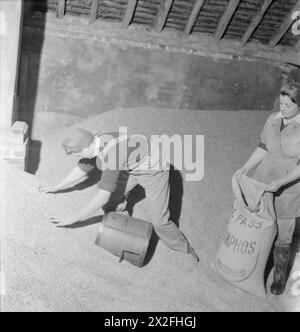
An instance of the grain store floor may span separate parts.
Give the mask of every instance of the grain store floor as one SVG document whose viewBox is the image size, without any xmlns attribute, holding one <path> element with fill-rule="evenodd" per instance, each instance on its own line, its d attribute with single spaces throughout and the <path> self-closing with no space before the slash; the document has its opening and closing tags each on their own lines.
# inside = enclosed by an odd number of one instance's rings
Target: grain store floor
<svg viewBox="0 0 300 332">
<path fill-rule="evenodd" d="M 163 110 L 146 108 L 142 109 L 119 109 L 90 118 L 76 125 L 94 131 L 105 131 L 118 130 L 118 126 L 128 126 L 129 133 L 136 132 L 147 134 L 196 134 L 205 136 L 205 174 L 202 182 L 183 182 L 181 187 L 179 173 L 175 172 L 173 184 L 173 205 L 181 211 L 179 222 L 180 226 L 198 253 L 201 261 L 197 269 L 181 262 L 182 258 L 159 242 L 151 261 L 140 270 L 126 262 L 119 263 L 116 257 L 94 245 L 98 224 L 93 222 L 86 226 L 80 224 L 73 228 L 55 228 L 49 221 L 49 215 L 62 212 L 66 213 L 83 205 L 97 190 L 95 185 L 83 190 L 78 189 L 67 193 L 43 195 L 39 193 L 38 186 L 45 182 L 54 183 L 63 177 L 77 159 L 65 155 L 60 144 L 69 129 L 63 128 L 42 139 L 40 162 L 36 175 L 18 172 L 6 163 L 1 162 L 1 236 L 2 255 L 1 270 L 6 275 L 6 293 L 1 300 L 1 310 L 6 311 L 280 311 L 284 309 L 279 299 L 271 296 L 266 301 L 247 294 L 229 285 L 211 271 L 210 264 L 215 255 L 231 213 L 232 196 L 231 189 L 231 175 L 246 159 L 257 145 L 261 129 L 269 113 L 256 111 L 248 112 Z M 145 214 L 144 201 L 137 203 L 135 215 L 142 218 Z M 180 209 L 180 196 L 182 196 L 182 204 Z"/>
</svg>

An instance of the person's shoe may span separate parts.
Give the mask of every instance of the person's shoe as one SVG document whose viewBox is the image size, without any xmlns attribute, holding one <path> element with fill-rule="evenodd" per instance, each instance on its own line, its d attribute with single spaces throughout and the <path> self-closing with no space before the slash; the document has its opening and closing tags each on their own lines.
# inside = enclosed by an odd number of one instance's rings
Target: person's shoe
<svg viewBox="0 0 300 332">
<path fill-rule="evenodd" d="M 290 246 L 288 245 L 275 245 L 274 252 L 274 265 L 273 282 L 270 289 L 272 294 L 276 295 L 280 295 L 284 292 L 287 278 L 287 269 L 289 261 L 290 255 Z"/>
</svg>

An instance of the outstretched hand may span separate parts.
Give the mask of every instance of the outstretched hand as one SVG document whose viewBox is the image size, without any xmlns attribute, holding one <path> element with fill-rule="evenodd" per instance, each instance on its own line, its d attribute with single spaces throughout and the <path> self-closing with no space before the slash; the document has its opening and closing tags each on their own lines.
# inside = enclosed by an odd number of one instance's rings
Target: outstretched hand
<svg viewBox="0 0 300 332">
<path fill-rule="evenodd" d="M 50 221 L 57 227 L 65 227 L 73 224 L 77 222 L 78 220 L 72 216 L 60 215 L 58 216 L 56 216 L 50 217 Z"/>
<path fill-rule="evenodd" d="M 49 193 L 53 193 L 57 191 L 57 189 L 53 186 L 41 186 L 37 189 L 39 189 L 39 192 L 46 194 Z"/>
</svg>

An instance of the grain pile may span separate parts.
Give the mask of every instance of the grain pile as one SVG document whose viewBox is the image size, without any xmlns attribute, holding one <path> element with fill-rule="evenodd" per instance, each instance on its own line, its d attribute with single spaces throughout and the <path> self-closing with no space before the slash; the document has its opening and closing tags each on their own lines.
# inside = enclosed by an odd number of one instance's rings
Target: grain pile
<svg viewBox="0 0 300 332">
<path fill-rule="evenodd" d="M 121 109 L 101 114 L 76 125 L 96 132 L 116 130 L 120 126 L 128 126 L 129 133 L 136 132 L 147 134 L 192 134 L 205 135 L 205 176 L 201 182 L 183 182 L 181 190 L 177 180 L 174 190 L 183 193 L 180 220 L 180 226 L 199 254 L 201 262 L 197 268 L 182 261 L 182 256 L 171 251 L 159 242 L 154 255 L 148 265 L 139 269 L 125 262 L 118 264 L 117 258 L 94 245 L 98 224 L 92 223 L 87 226 L 80 224 L 72 228 L 55 228 L 49 221 L 50 216 L 57 213 L 65 213 L 77 209 L 93 195 L 98 188 L 92 186 L 84 190 L 77 190 L 66 193 L 44 195 L 39 193 L 38 186 L 44 182 L 54 183 L 63 177 L 77 160 L 64 154 L 59 145 L 69 129 L 64 128 L 43 139 L 39 167 L 35 176 L 17 171 L 2 161 L 0 165 L 2 178 L 1 191 L 2 208 L 1 213 L 2 229 L 1 236 L 2 256 L 1 269 L 6 275 L 7 291 L 1 302 L 1 309 L 5 311 L 31 311 L 35 310 L 56 311 L 276 311 L 283 310 L 278 301 L 272 298 L 265 302 L 228 285 L 210 270 L 210 264 L 216 252 L 230 216 L 232 200 L 231 189 L 231 175 L 246 159 L 256 146 L 260 131 L 268 114 L 261 112 L 226 112 L 184 111 L 151 109 Z M 140 201 L 135 211 L 135 216 L 146 218 L 144 201 Z M 180 205 L 178 195 L 173 205 Z"/>
</svg>

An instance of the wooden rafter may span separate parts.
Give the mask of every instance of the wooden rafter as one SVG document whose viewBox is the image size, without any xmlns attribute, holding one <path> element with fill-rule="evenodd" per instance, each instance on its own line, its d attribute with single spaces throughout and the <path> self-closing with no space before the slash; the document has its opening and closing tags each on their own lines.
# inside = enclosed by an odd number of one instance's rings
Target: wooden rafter
<svg viewBox="0 0 300 332">
<path fill-rule="evenodd" d="M 240 0 L 230 0 L 230 1 L 220 21 L 215 34 L 215 39 L 218 43 L 223 36 L 226 30 L 226 29 L 230 22 L 240 2 Z"/>
<path fill-rule="evenodd" d="M 58 0 L 57 7 L 57 14 L 56 12 L 57 18 L 63 18 L 65 14 L 66 8 L 66 0 Z"/>
<path fill-rule="evenodd" d="M 185 29 L 184 36 L 187 37 L 189 36 L 197 20 L 199 14 L 204 4 L 204 1 L 206 0 L 197 0 L 197 1 L 194 6 L 191 14 L 189 18 Z"/>
<path fill-rule="evenodd" d="M 277 45 L 286 33 L 294 21 L 292 17 L 294 12 L 299 11 L 300 9 L 300 0 L 298 0 L 296 4 L 285 19 L 281 25 L 278 31 L 271 39 L 269 43 L 270 46 L 273 47 Z"/>
<path fill-rule="evenodd" d="M 252 22 L 244 34 L 241 40 L 242 45 L 244 46 L 248 41 L 251 37 L 254 32 L 259 25 L 264 15 L 270 6 L 273 1 L 274 0 L 265 0 L 262 6 L 257 15 L 256 15 L 252 21 Z"/>
<path fill-rule="evenodd" d="M 164 27 L 166 22 L 174 0 L 162 0 L 157 17 L 157 20 L 155 25 L 155 29 L 157 32 L 161 32 L 162 31 Z"/>
<path fill-rule="evenodd" d="M 99 0 L 93 0 L 92 5 L 90 12 L 90 20 L 89 18 L 90 23 L 92 23 L 96 21 L 97 17 L 97 13 L 99 2 Z"/>
<path fill-rule="evenodd" d="M 128 28 L 134 16 L 135 11 L 137 4 L 137 0 L 128 0 L 128 4 L 127 7 L 123 20 L 122 24 L 123 28 Z"/>
<path fill-rule="evenodd" d="M 133 34 L 127 31 L 120 32 L 119 30 L 113 29 L 105 22 L 105 23 L 98 19 L 99 29 L 94 29 L 91 25 L 87 25 L 79 20 L 77 22 L 73 19 L 68 22 L 72 28 L 66 32 L 66 28 L 64 24 L 57 24 L 57 20 L 53 14 L 47 15 L 47 30 L 55 32 L 58 35 L 60 31 L 74 39 L 83 40 L 91 38 L 101 41 L 103 40 L 103 31 L 112 43 L 126 42 L 130 45 L 137 42 L 142 47 L 146 47 L 147 49 L 153 45 L 153 49 L 157 49 L 157 40 L 161 45 L 165 45 L 167 52 L 175 52 L 193 54 L 200 56 L 204 56 L 211 57 L 215 59 L 237 59 L 253 61 L 266 61 L 274 64 L 280 67 L 285 63 L 292 64 L 300 67 L 300 61 L 299 52 L 294 48 L 272 48 L 268 45 L 263 44 L 259 42 L 249 42 L 242 49 L 236 41 L 228 39 L 224 39 L 217 45 L 214 38 L 205 34 L 192 34 L 190 38 L 182 39 L 175 35 L 164 34 L 153 31 L 149 31 L 136 29 Z M 44 25 L 38 18 L 34 23 L 34 31 L 44 33 Z M 145 39 L 148 42 L 140 42 Z"/>
</svg>

